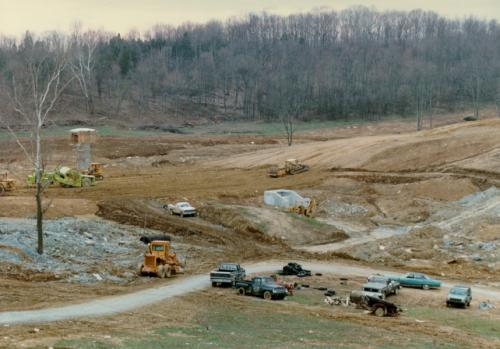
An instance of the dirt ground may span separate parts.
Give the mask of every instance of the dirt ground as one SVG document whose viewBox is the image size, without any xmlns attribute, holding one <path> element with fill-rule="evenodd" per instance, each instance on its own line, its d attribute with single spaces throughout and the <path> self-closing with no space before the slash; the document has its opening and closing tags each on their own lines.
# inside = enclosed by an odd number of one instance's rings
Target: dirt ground
<svg viewBox="0 0 500 349">
<path fill-rule="evenodd" d="M 470 309 L 446 308 L 443 302 L 445 291 L 426 291 L 403 288 L 399 295 L 387 299 L 403 307 L 403 313 L 395 318 L 377 318 L 356 307 L 332 306 L 324 304 L 324 291 L 316 289 L 323 287 L 334 288 L 339 296 L 344 297 L 352 289 L 360 288 L 365 279 L 357 277 L 349 279 L 347 285 L 342 285 L 337 275 L 326 274 L 307 278 L 286 277 L 289 281 L 308 286 L 297 289 L 286 300 L 266 302 L 258 298 L 237 296 L 235 290 L 228 288 L 214 288 L 167 301 L 130 312 L 97 319 L 93 318 L 46 323 L 3 327 L 0 344 L 8 348 L 10 344 L 25 348 L 79 348 L 83 347 L 112 348 L 132 348 L 138 340 L 144 345 L 162 348 L 195 346 L 202 348 L 214 346 L 228 348 L 236 346 L 243 348 L 270 347 L 281 331 L 284 338 L 273 345 L 278 348 L 297 347 L 313 347 L 324 348 L 342 344 L 350 348 L 361 348 L 367 345 L 374 348 L 384 348 L 388 344 L 395 348 L 413 347 L 418 348 L 441 347 L 466 348 L 497 348 L 500 342 L 497 331 L 500 314 L 498 309 L 485 312 L 477 309 L 477 301 L 473 302 Z M 136 324 L 143 323 L 145 317 L 149 320 L 147 326 L 139 328 Z M 277 332 L 270 336 L 266 328 L 273 328 Z M 314 333 L 319 334 L 325 330 L 324 336 L 315 339 Z M 294 329 L 295 318 L 301 323 Z M 337 333 L 336 326 L 341 326 L 342 330 Z M 251 331 L 250 339 L 244 334 Z M 358 336 L 352 337 L 357 330 Z M 294 331 L 299 335 L 296 339 Z"/>
<path fill-rule="evenodd" d="M 105 178 L 94 187 L 70 189 L 53 186 L 44 191 L 46 218 L 80 217 L 101 219 L 167 233 L 192 257 L 187 274 L 208 271 L 221 261 L 251 262 L 273 258 L 339 260 L 366 265 L 382 265 L 397 269 L 422 271 L 433 275 L 499 287 L 500 265 L 498 250 L 500 246 L 499 225 L 500 195 L 488 189 L 500 185 L 500 166 L 498 161 L 500 121 L 495 118 L 466 123 L 452 123 L 454 119 L 443 119 L 444 126 L 416 133 L 411 132 L 413 121 L 401 121 L 349 126 L 331 130 L 308 131 L 296 135 L 296 144 L 289 148 L 281 135 L 159 135 L 139 137 L 101 137 L 93 149 L 94 159 L 104 164 Z M 35 309 L 156 286 L 158 279 L 137 278 L 129 282 L 76 283 L 55 278 L 53 272 L 32 270 L 0 261 L 1 310 Z M 0 217 L 33 218 L 35 212 L 33 189 L 23 185 L 32 168 L 19 148 L 12 140 L 0 141 L 0 169 L 9 171 L 17 181 L 19 188 L 0 197 Z M 140 311 L 111 318 L 48 324 L 39 339 L 29 332 L 29 326 L 8 328 L 5 336 L 18 336 L 25 347 L 55 342 L 60 335 L 69 338 L 90 335 L 97 328 L 133 333 L 134 326 L 124 324 L 123 319 L 139 321 L 146 313 Z M 313 218 L 302 217 L 263 204 L 262 197 L 265 190 L 282 188 L 292 189 L 304 196 L 316 198 L 318 209 Z M 230 304 L 238 309 L 245 307 L 240 299 L 226 294 L 226 290 L 210 290 L 199 295 L 183 297 L 179 304 L 169 301 L 165 306 L 187 315 L 194 308 L 190 303 L 205 304 L 222 292 Z M 46 140 L 47 156 L 44 162 L 48 168 L 74 162 L 73 151 L 66 138 L 54 137 Z M 307 173 L 275 179 L 267 176 L 268 165 L 280 163 L 289 158 L 296 158 L 312 167 Z M 199 209 L 199 217 L 185 219 L 168 215 L 161 205 L 178 201 L 188 201 Z M 434 336 L 452 338 L 457 332 L 453 329 L 442 335 L 427 322 L 415 330 Z M 361 315 L 347 314 L 349 321 L 372 326 L 374 322 Z M 169 317 L 169 323 L 187 323 L 191 317 Z M 287 311 L 310 312 L 299 304 L 292 304 Z M 414 324 L 413 320 L 396 325 L 402 332 Z M 319 312 L 327 318 L 338 318 L 339 314 L 330 314 L 322 307 Z M 74 331 L 80 325 L 87 329 L 77 336 Z M 423 302 L 428 308 L 433 306 L 434 298 Z M 413 307 L 412 298 L 400 299 Z M 156 314 L 157 319 L 165 319 L 164 315 Z"/>
</svg>

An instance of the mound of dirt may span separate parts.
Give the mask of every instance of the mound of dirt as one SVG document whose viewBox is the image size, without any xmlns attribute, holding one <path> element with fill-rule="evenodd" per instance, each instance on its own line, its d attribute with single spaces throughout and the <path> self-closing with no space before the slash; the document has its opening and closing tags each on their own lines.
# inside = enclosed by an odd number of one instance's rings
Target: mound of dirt
<svg viewBox="0 0 500 349">
<path fill-rule="evenodd" d="M 199 208 L 199 217 L 189 217 L 183 218 L 167 214 L 158 201 L 141 199 L 117 199 L 98 202 L 98 215 L 121 223 L 154 229 L 170 234 L 187 243 L 209 248 L 212 260 L 232 259 L 236 261 L 242 261 L 251 258 L 262 258 L 272 256 L 278 256 L 291 249 L 277 239 L 268 236 L 252 223 L 246 219 L 234 209 L 210 205 Z"/>
</svg>

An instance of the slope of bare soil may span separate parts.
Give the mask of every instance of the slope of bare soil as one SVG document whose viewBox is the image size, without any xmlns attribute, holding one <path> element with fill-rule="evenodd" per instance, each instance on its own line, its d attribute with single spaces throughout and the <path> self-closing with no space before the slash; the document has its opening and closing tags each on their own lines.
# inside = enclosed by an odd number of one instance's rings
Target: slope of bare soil
<svg viewBox="0 0 500 349">
<path fill-rule="evenodd" d="M 249 154 L 242 154 L 224 160 L 209 162 L 209 166 L 248 168 L 284 162 L 287 158 L 296 158 L 314 167 L 327 168 L 352 168 L 376 171 L 409 171 L 429 169 L 472 158 L 491 151 L 498 146 L 498 139 L 497 135 L 500 128 L 500 120 L 485 120 L 472 123 L 463 123 L 415 133 L 385 136 L 356 137 L 352 138 L 304 144 L 298 144 L 291 147 L 280 147 L 273 150 L 259 151 Z"/>
</svg>

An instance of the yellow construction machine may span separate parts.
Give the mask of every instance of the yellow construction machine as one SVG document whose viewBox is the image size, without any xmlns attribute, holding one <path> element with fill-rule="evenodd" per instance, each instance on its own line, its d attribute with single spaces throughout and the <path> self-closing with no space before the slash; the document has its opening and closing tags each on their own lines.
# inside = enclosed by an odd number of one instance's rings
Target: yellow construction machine
<svg viewBox="0 0 500 349">
<path fill-rule="evenodd" d="M 308 171 L 310 166 L 301 163 L 296 159 L 289 159 L 285 161 L 284 166 L 272 165 L 268 171 L 269 176 L 274 178 L 283 177 L 287 175 L 293 175 Z"/>
<path fill-rule="evenodd" d="M 87 174 L 95 177 L 95 179 L 99 181 L 104 179 L 103 172 L 103 165 L 100 163 L 95 163 L 95 162 L 90 164 Z"/>
<path fill-rule="evenodd" d="M 6 172 L 2 173 L 0 173 L 0 196 L 5 193 L 5 192 L 14 190 L 15 188 L 15 180 L 12 179 L 8 177 L 8 173 Z"/>
<path fill-rule="evenodd" d="M 168 278 L 176 274 L 183 273 L 183 268 L 175 252 L 170 253 L 170 241 L 158 240 L 154 240 L 148 243 L 148 249 L 144 256 L 144 262 L 140 265 L 138 270 L 140 275 L 151 274 L 155 275 L 161 278 Z"/>
<path fill-rule="evenodd" d="M 298 214 L 303 215 L 307 217 L 311 217 L 314 213 L 316 209 L 317 205 L 316 200 L 312 199 L 311 199 L 307 205 L 306 201 L 304 204 L 289 208 L 289 211 Z"/>
</svg>

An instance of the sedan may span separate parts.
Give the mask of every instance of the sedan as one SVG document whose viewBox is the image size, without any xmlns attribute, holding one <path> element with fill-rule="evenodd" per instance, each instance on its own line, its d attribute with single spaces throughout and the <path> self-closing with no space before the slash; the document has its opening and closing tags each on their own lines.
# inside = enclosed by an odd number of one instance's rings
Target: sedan
<svg viewBox="0 0 500 349">
<path fill-rule="evenodd" d="M 439 288 L 441 285 L 441 281 L 433 279 L 426 275 L 421 273 L 412 272 L 404 275 L 400 277 L 391 277 L 392 280 L 399 282 L 401 286 L 410 287 L 416 287 L 421 288 L 427 290 L 431 288 Z"/>
</svg>

